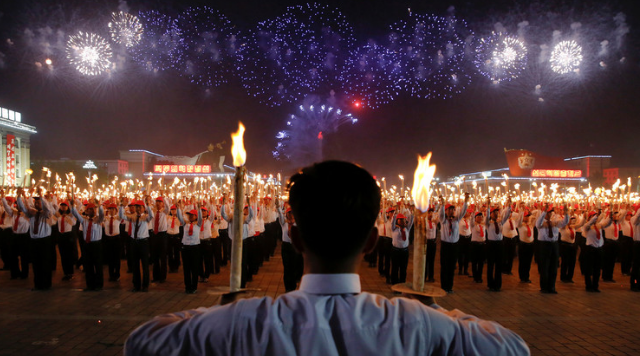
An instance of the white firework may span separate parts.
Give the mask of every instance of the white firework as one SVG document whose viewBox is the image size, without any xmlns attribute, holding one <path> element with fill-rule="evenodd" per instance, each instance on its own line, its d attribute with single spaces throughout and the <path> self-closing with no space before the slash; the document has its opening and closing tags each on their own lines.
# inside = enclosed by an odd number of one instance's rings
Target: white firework
<svg viewBox="0 0 640 356">
<path fill-rule="evenodd" d="M 523 42 L 519 40 L 515 37 L 502 34 L 495 34 L 486 39 L 481 39 L 480 43 L 476 49 L 476 65 L 481 73 L 496 83 L 517 78 L 524 69 L 527 62 L 527 49 Z"/>
<path fill-rule="evenodd" d="M 555 46 L 551 54 L 550 62 L 551 64 L 551 68 L 555 73 L 564 74 L 571 72 L 579 72 L 579 67 L 583 59 L 582 51 L 582 47 L 578 45 L 575 41 L 562 41 Z"/>
<path fill-rule="evenodd" d="M 121 44 L 127 47 L 132 47 L 136 45 L 140 42 L 143 31 L 143 27 L 138 18 L 138 17 L 122 11 L 112 14 L 112 21 L 108 25 L 111 35 L 112 40 L 116 43 Z"/>
<path fill-rule="evenodd" d="M 70 62 L 78 71 L 84 75 L 93 76 L 99 75 L 106 71 L 108 71 L 111 65 L 112 50 L 107 40 L 97 34 L 84 32 L 78 32 L 78 34 L 71 36 L 67 43 L 67 56 Z"/>
</svg>

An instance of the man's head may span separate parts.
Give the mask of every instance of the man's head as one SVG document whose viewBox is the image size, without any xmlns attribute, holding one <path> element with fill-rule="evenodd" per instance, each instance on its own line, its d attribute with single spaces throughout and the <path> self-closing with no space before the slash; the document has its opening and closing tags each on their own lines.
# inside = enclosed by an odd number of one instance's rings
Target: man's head
<svg viewBox="0 0 640 356">
<path fill-rule="evenodd" d="M 445 213 L 447 218 L 453 218 L 455 211 L 455 206 L 452 204 L 447 204 L 445 207 Z"/>
<path fill-rule="evenodd" d="M 497 207 L 495 207 L 490 210 L 490 217 L 492 220 L 497 222 L 500 209 Z"/>
<path fill-rule="evenodd" d="M 398 214 L 396 218 L 396 225 L 401 228 L 406 228 L 407 226 L 407 218 L 402 214 Z"/>
<path fill-rule="evenodd" d="M 480 212 L 477 212 L 475 215 L 475 220 L 476 224 L 482 224 L 483 216 L 484 215 Z"/>
<path fill-rule="evenodd" d="M 39 211 L 42 210 L 42 202 L 40 197 L 34 197 L 34 208 Z"/>
<path fill-rule="evenodd" d="M 90 203 L 86 205 L 85 211 L 84 213 L 88 216 L 86 217 L 92 218 L 95 216 L 95 212 L 96 206 L 94 203 Z"/>
<path fill-rule="evenodd" d="M 161 197 L 157 197 L 155 201 L 156 208 L 159 212 L 160 211 L 164 210 L 164 199 Z"/>
<path fill-rule="evenodd" d="M 69 212 L 69 206 L 67 201 L 62 201 L 59 206 L 59 213 L 62 214 L 68 214 Z"/>
<path fill-rule="evenodd" d="M 306 252 L 312 254 L 325 261 L 345 260 L 358 255 L 371 235 L 380 208 L 381 192 L 372 176 L 366 170 L 351 163 L 339 161 L 325 161 L 305 168 L 291 177 L 289 184 L 289 203 L 300 233 L 301 240 Z M 339 216 L 331 224 L 327 224 L 327 219 L 331 216 Z"/>
<path fill-rule="evenodd" d="M 137 201 L 135 204 L 135 212 L 137 215 L 141 215 L 144 211 L 144 203 L 141 201 Z"/>
</svg>

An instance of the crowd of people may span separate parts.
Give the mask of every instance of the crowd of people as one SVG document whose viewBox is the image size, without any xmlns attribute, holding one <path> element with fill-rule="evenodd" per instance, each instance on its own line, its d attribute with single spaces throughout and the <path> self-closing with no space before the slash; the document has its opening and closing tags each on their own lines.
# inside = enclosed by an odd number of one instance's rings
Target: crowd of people
<svg viewBox="0 0 640 356">
<path fill-rule="evenodd" d="M 513 202 L 509 199 L 495 203 L 488 199 L 481 204 L 470 204 L 469 194 L 455 204 L 448 203 L 440 196 L 425 214 L 415 215 L 415 208 L 410 201 L 394 201 L 383 199 L 375 226 L 378 235 L 377 246 L 364 257 L 390 284 L 406 283 L 410 244 L 415 235 L 415 225 L 424 228 L 426 250 L 425 283 L 435 283 L 435 264 L 438 245 L 440 252 L 440 287 L 452 294 L 456 274 L 469 276 L 478 284 L 484 283 L 483 274 L 486 265 L 486 282 L 489 291 L 501 291 L 503 275 L 512 275 L 514 258 L 519 260 L 517 273 L 521 283 L 531 283 L 531 266 L 537 264 L 541 292 L 555 294 L 558 269 L 562 283 L 573 283 L 575 265 L 579 265 L 588 292 L 599 292 L 599 281 L 612 282 L 617 260 L 623 275 L 629 276 L 631 291 L 640 291 L 640 208 L 629 204 L 561 204 Z M 84 273 L 87 291 L 99 291 L 104 287 L 103 266 L 107 266 L 108 282 L 119 282 L 123 259 L 128 272 L 133 274 L 133 292 L 147 292 L 151 283 L 164 283 L 168 273 L 177 273 L 182 266 L 186 294 L 196 293 L 199 283 L 207 283 L 211 274 L 218 274 L 230 261 L 233 207 L 226 194 L 218 197 L 202 195 L 179 199 L 175 202 L 161 191 L 132 198 L 114 197 L 101 201 L 93 199 L 83 201 L 69 195 L 64 198 L 34 190 L 27 194 L 19 188 L 14 196 L 1 195 L 0 256 L 12 279 L 27 279 L 32 265 L 35 291 L 50 289 L 59 251 L 64 282 L 73 279 L 80 267 Z M 297 227 L 288 203 L 269 196 L 260 197 L 255 192 L 244 199 L 242 236 L 243 246 L 241 288 L 245 286 L 275 252 L 278 241 L 282 243 L 283 282 L 287 292 L 295 290 L 303 275 L 303 258 L 291 242 L 291 234 Z M 424 219 L 424 224 L 414 224 L 415 219 Z"/>
<path fill-rule="evenodd" d="M 31 264 L 35 290 L 48 290 L 52 284 L 52 271 L 57 269 L 58 252 L 63 273 L 62 282 L 73 280 L 78 270 L 83 270 L 86 281 L 85 291 L 101 291 L 104 286 L 104 265 L 108 272 L 108 282 L 119 283 L 121 275 L 121 266 L 126 264 L 127 272 L 132 273 L 133 292 L 147 292 L 151 283 L 165 283 L 168 273 L 177 273 L 182 266 L 186 294 L 196 294 L 198 283 L 208 283 L 210 275 L 220 273 L 221 268 L 230 262 L 233 208 L 225 196 L 218 198 L 208 197 L 202 200 L 192 197 L 178 200 L 175 204 L 161 192 L 153 199 L 149 194 L 134 198 L 114 197 L 101 202 L 96 199 L 82 200 L 71 197 L 65 199 L 35 190 L 28 194 L 19 188 L 15 197 L 0 193 L 2 200 L 0 234 L 0 256 L 12 279 L 28 279 Z M 245 287 L 262 265 L 274 255 L 278 240 L 282 240 L 286 291 L 294 290 L 302 275 L 302 257 L 290 245 L 288 238 L 292 223 L 292 215 L 269 197 L 260 200 L 255 195 L 247 198 L 243 213 L 244 221 L 242 235 L 243 247 L 241 287 Z"/>
<path fill-rule="evenodd" d="M 469 204 L 469 194 L 457 204 L 446 204 L 442 197 L 426 213 L 423 233 L 426 238 L 426 255 L 425 282 L 434 282 L 434 268 L 438 239 L 440 243 L 440 278 L 441 288 L 452 294 L 457 265 L 458 275 L 470 276 L 477 283 L 483 283 L 483 271 L 486 263 L 487 288 L 491 291 L 500 291 L 502 287 L 502 275 L 513 275 L 513 262 L 517 255 L 519 261 L 517 273 L 521 283 L 532 283 L 530 278 L 533 261 L 537 264 L 541 292 L 555 294 L 558 269 L 562 283 L 574 283 L 574 271 L 577 259 L 587 292 L 600 292 L 599 283 L 601 275 L 604 282 L 615 283 L 613 277 L 616 261 L 620 262 L 621 273 L 630 278 L 630 291 L 640 292 L 640 206 L 624 203 L 610 204 L 553 204 L 542 201 L 530 203 L 506 201 L 495 203 L 488 199 L 480 205 Z M 385 201 L 376 223 L 377 232 L 380 236 L 377 250 L 365 256 L 371 268 L 377 266 L 380 275 L 385 277 L 388 284 L 405 283 L 410 243 L 414 235 L 415 208 L 411 203 Z"/>
</svg>

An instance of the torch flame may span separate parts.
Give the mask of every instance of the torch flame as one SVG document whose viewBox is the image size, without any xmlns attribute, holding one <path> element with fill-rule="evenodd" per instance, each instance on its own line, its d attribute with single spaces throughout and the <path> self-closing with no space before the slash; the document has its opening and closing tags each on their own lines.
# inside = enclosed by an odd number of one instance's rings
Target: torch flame
<svg viewBox="0 0 640 356">
<path fill-rule="evenodd" d="M 418 165 L 414 174 L 414 181 L 412 191 L 412 197 L 415 202 L 417 208 L 424 213 L 428 210 L 431 190 L 430 192 L 431 181 L 435 173 L 436 167 L 437 166 L 428 164 L 432 154 L 430 151 L 425 157 L 418 156 Z"/>
<path fill-rule="evenodd" d="M 233 164 L 236 167 L 240 167 L 244 165 L 246 160 L 246 152 L 244 148 L 243 140 L 243 136 L 245 128 L 241 122 L 239 122 L 239 127 L 237 132 L 232 134 L 231 135 L 233 142 L 231 152 L 232 150 Z"/>
</svg>

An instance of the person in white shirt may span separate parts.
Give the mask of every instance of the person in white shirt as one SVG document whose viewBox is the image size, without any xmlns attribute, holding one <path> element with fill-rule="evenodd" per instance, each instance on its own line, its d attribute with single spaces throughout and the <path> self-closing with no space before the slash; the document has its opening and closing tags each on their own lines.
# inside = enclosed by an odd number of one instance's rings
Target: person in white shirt
<svg viewBox="0 0 640 356">
<path fill-rule="evenodd" d="M 295 229 L 295 221 L 290 208 L 286 208 L 283 214 L 283 207 L 280 206 L 279 200 L 275 200 L 275 205 L 278 215 L 278 220 L 281 224 L 282 240 L 281 252 L 283 268 L 283 282 L 285 287 L 285 291 L 288 292 L 295 290 L 297 286 L 297 277 L 300 271 L 298 271 L 299 266 L 297 262 L 298 260 L 298 252 L 296 251 L 291 243 L 290 237 L 292 233 L 292 229 Z"/>
<path fill-rule="evenodd" d="M 435 208 L 430 206 L 427 212 L 427 220 L 425 225 L 426 233 L 426 252 L 425 275 L 425 281 L 429 283 L 435 283 L 434 275 L 435 259 L 437 247 L 437 234 L 439 221 L 437 216 L 434 216 Z"/>
<path fill-rule="evenodd" d="M 445 205 L 443 196 L 439 196 L 441 207 L 439 211 L 439 219 L 441 223 L 441 232 L 440 265 L 441 288 L 448 293 L 453 293 L 453 288 L 456 264 L 458 257 L 459 225 L 461 220 L 466 214 L 467 206 L 469 198 L 469 194 L 465 192 L 465 198 L 463 206 L 456 212 L 456 207 L 450 203 Z"/>
<path fill-rule="evenodd" d="M 547 203 L 544 209 L 536 221 L 536 226 L 538 230 L 538 239 L 539 243 L 538 256 L 538 269 L 540 277 L 540 290 L 542 293 L 557 294 L 555 286 L 559 261 L 559 250 L 558 239 L 560 230 L 569 223 L 568 207 L 564 206 L 564 218 L 558 218 L 554 217 L 554 210 Z"/>
<path fill-rule="evenodd" d="M 619 240 L 622 230 L 621 222 L 626 214 L 626 213 L 623 207 L 621 211 L 611 211 L 610 215 L 612 222 L 608 227 L 604 229 L 604 243 L 603 250 L 602 273 L 603 282 L 611 283 L 615 283 L 613 276 L 616 262 L 619 252 Z"/>
<path fill-rule="evenodd" d="M 602 230 L 610 225 L 613 220 L 609 217 L 605 217 L 600 209 L 589 213 L 587 223 L 582 227 L 583 235 L 586 240 L 584 265 L 585 287 L 587 292 L 600 292 L 599 288 L 599 280 L 601 271 L 604 240 Z"/>
<path fill-rule="evenodd" d="M 103 287 L 103 266 L 102 247 L 103 243 L 102 238 L 102 224 L 104 220 L 104 211 L 96 198 L 86 206 L 83 217 L 75 207 L 75 203 L 72 198 L 71 203 L 71 213 L 82 224 L 82 238 L 85 243 L 83 246 L 83 265 L 85 274 L 86 284 L 85 291 L 100 291 Z M 96 214 L 96 208 L 98 208 L 98 214 Z"/>
<path fill-rule="evenodd" d="M 252 276 L 248 261 L 249 261 L 249 250 L 250 244 L 248 240 L 251 236 L 249 232 L 249 225 L 254 217 L 254 211 L 250 205 L 246 204 L 243 209 L 243 213 L 242 217 L 243 221 L 242 228 L 242 241 L 243 245 L 242 254 L 242 261 L 241 288 L 245 288 L 246 283 L 252 281 Z M 223 205 L 221 209 L 221 216 L 228 224 L 228 233 L 231 238 L 234 236 L 233 219 L 233 214 L 228 215 L 226 211 L 226 193 L 223 197 Z M 246 196 L 247 203 L 251 200 Z"/>
<path fill-rule="evenodd" d="M 534 251 L 534 247 L 535 231 L 531 211 L 527 210 L 522 204 L 518 220 L 516 223 L 518 231 L 518 272 L 520 280 L 520 283 L 532 283 L 530 279 L 530 272 Z"/>
<path fill-rule="evenodd" d="M 631 269 L 633 258 L 633 240 L 632 227 L 630 223 L 631 217 L 633 216 L 634 212 L 631 206 L 627 206 L 626 214 L 620 218 L 621 227 L 620 248 L 620 259 L 621 271 L 623 276 L 630 276 Z"/>
<path fill-rule="evenodd" d="M 195 294 L 197 291 L 199 271 L 201 267 L 200 238 L 200 228 L 203 224 L 202 213 L 201 209 L 199 205 L 194 209 L 189 210 L 187 214 L 189 221 L 185 222 L 182 212 L 184 208 L 184 202 L 179 201 L 177 211 L 177 216 L 181 224 L 183 224 L 182 250 L 183 270 L 184 274 L 185 292 L 188 294 Z"/>
<path fill-rule="evenodd" d="M 370 252 L 378 239 L 374 223 L 380 207 L 380 190 L 372 176 L 362 168 L 346 162 L 328 161 L 305 168 L 291 178 L 289 199 L 298 227 L 291 237 L 294 244 L 304 255 L 306 273 L 301 282 L 300 290 L 284 294 L 275 299 L 268 297 L 246 299 L 225 304 L 230 297 L 222 298 L 222 305 L 159 316 L 134 330 L 125 343 L 125 355 L 215 354 L 234 355 L 446 355 L 454 354 L 527 355 L 531 353 L 523 339 L 497 323 L 479 319 L 458 310 L 448 311 L 435 304 L 433 299 L 388 298 L 362 291 L 357 271 L 364 253 Z M 326 224 L 326 211 L 349 218 Z"/>
<path fill-rule="evenodd" d="M 459 227 L 460 233 L 459 231 L 460 238 L 458 243 L 459 247 L 458 252 L 458 275 L 465 275 L 469 276 L 468 269 L 469 264 L 471 260 L 470 255 L 471 227 L 471 220 L 473 220 L 473 216 L 472 216 L 475 205 L 471 204 L 469 208 L 463 218 L 460 222 Z"/>
<path fill-rule="evenodd" d="M 470 245 L 470 250 L 472 266 L 472 275 L 475 283 L 483 283 L 482 275 L 486 253 L 486 238 L 487 230 L 484 224 L 484 217 L 480 206 L 479 209 L 474 215 L 476 219 L 471 220 L 472 230 L 472 235 Z"/>
<path fill-rule="evenodd" d="M 73 232 L 73 228 L 77 221 L 70 212 L 69 204 L 66 200 L 59 203 L 59 209 L 55 214 L 57 221 L 58 230 L 59 234 L 58 239 L 58 247 L 60 255 L 62 269 L 64 274 L 63 281 L 68 281 L 74 278 L 74 272 L 75 256 L 77 253 L 77 243 L 75 233 Z"/>
<path fill-rule="evenodd" d="M 29 229 L 29 220 L 24 213 L 20 212 L 16 207 L 15 198 L 10 196 L 4 197 L 4 190 L 0 190 L 3 199 L 2 200 L 5 211 L 11 218 L 12 229 L 10 245 L 9 263 L 11 272 L 11 279 L 27 279 L 29 274 L 29 265 L 30 259 L 29 246 L 30 242 Z"/>
<path fill-rule="evenodd" d="M 152 283 L 165 283 L 167 276 L 167 270 L 168 258 L 167 249 L 168 251 L 167 218 L 171 202 L 168 198 L 159 195 L 155 200 L 154 215 L 153 220 L 150 222 L 151 232 L 149 239 L 150 247 L 150 262 L 153 266 L 152 271 Z"/>
<path fill-rule="evenodd" d="M 212 238 L 212 231 L 211 227 L 214 221 L 215 212 L 210 213 L 209 209 L 201 205 L 200 209 L 202 217 L 202 223 L 199 230 L 201 262 L 199 266 L 199 272 L 200 278 L 199 283 L 208 283 L 210 275 L 214 272 L 214 258 Z"/>
<path fill-rule="evenodd" d="M 47 290 L 51 288 L 52 280 L 51 255 L 52 244 L 51 239 L 51 227 L 47 222 L 53 215 L 53 209 L 50 204 L 42 195 L 42 191 L 38 188 L 38 196 L 33 197 L 33 207 L 26 205 L 24 191 L 18 189 L 17 201 L 18 209 L 24 213 L 29 220 L 30 246 L 30 258 L 33 266 L 34 282 L 34 290 Z"/>
<path fill-rule="evenodd" d="M 11 232 L 12 220 L 11 216 L 5 211 L 4 207 L 0 203 L 0 257 L 4 263 L 2 270 L 9 270 L 11 269 L 10 265 L 12 260 L 11 245 L 12 236 Z"/>
<path fill-rule="evenodd" d="M 503 257 L 503 244 L 502 227 L 506 222 L 510 214 L 511 199 L 509 197 L 506 208 L 502 213 L 500 207 L 491 207 L 490 199 L 487 200 L 487 208 L 485 222 L 487 229 L 487 283 L 489 290 L 497 292 L 501 290 L 502 282 L 502 268 L 504 264 Z M 502 219 L 498 218 L 502 215 Z"/>
<path fill-rule="evenodd" d="M 408 217 L 396 211 L 392 221 L 392 251 L 391 276 L 392 284 L 405 283 L 409 256 L 409 232 L 413 224 L 413 214 Z"/>
<path fill-rule="evenodd" d="M 576 261 L 577 250 L 576 237 L 578 231 L 585 222 L 583 217 L 581 216 L 572 215 L 569 220 L 568 224 L 560 230 L 560 257 L 561 261 L 560 272 L 560 280 L 564 283 L 574 283 L 573 278 Z"/>
<path fill-rule="evenodd" d="M 120 231 L 120 227 L 121 221 L 118 216 L 118 205 L 114 203 L 106 202 L 107 212 L 103 224 L 104 238 L 103 236 L 105 253 L 104 254 L 108 266 L 109 282 L 116 282 L 120 280 L 120 273 L 122 241 Z"/>
<path fill-rule="evenodd" d="M 148 292 L 149 280 L 149 232 L 148 225 L 155 216 L 150 206 L 141 200 L 134 201 L 134 212 L 129 214 L 125 214 L 124 209 L 124 203 L 121 203 L 119 211 L 120 219 L 128 221 L 131 225 L 131 241 L 130 246 L 131 260 L 133 271 L 133 287 L 132 292 Z M 151 202 L 149 196 L 146 196 L 147 203 Z M 142 279 L 141 276 L 141 264 L 142 266 Z"/>
<path fill-rule="evenodd" d="M 502 267 L 502 273 L 508 275 L 512 275 L 513 260 L 515 256 L 518 232 L 516 221 L 520 219 L 521 212 L 517 211 L 512 211 L 509 217 L 506 222 L 502 226 L 503 230 L 502 231 L 503 239 L 504 255 L 503 259 L 504 263 Z"/>
<path fill-rule="evenodd" d="M 170 212 L 167 216 L 168 253 L 168 261 L 169 273 L 177 273 L 180 265 L 180 256 L 182 245 L 182 237 L 181 228 L 182 226 L 177 216 L 177 207 L 175 204 L 170 206 Z"/>
</svg>

